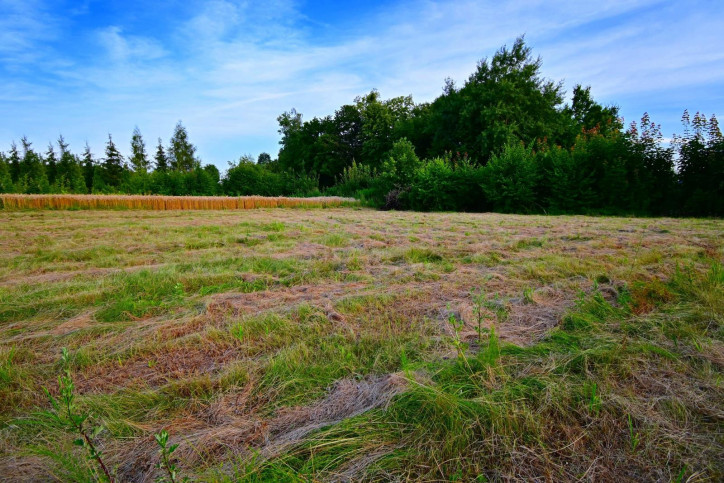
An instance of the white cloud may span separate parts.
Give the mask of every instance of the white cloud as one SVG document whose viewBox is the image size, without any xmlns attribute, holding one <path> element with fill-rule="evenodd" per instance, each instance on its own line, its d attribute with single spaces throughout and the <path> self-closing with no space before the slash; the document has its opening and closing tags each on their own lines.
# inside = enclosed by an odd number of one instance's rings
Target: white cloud
<svg viewBox="0 0 724 483">
<path fill-rule="evenodd" d="M 49 13 L 40 0 L 0 0 L 0 65 L 6 68 L 23 66 L 43 59 L 46 53 L 46 49 L 40 47 L 44 43 L 50 42 L 58 36 L 62 21 Z"/>
<path fill-rule="evenodd" d="M 138 36 L 127 35 L 123 35 L 123 28 L 116 26 L 110 26 L 98 31 L 97 36 L 100 43 L 107 51 L 110 59 L 117 62 L 141 61 L 155 60 L 168 54 L 159 42 L 151 38 Z"/>
<path fill-rule="evenodd" d="M 574 83 L 592 84 L 594 94 L 605 100 L 645 97 L 655 104 L 647 108 L 656 120 L 656 99 L 685 84 L 694 96 L 698 85 L 724 82 L 724 55 L 716 46 L 724 44 L 721 6 L 695 1 L 699 10 L 687 10 L 681 3 L 649 0 L 596 2 L 531 0 L 512 3 L 485 1 L 435 2 L 406 2 L 391 6 L 345 31 L 344 38 L 328 38 L 319 43 L 314 30 L 328 28 L 305 19 L 291 1 L 261 2 L 212 1 L 192 10 L 199 13 L 175 25 L 170 36 L 131 35 L 122 23 L 100 29 L 95 33 L 104 53 L 88 66 L 72 62 L 53 67 L 52 75 L 59 79 L 54 100 L 49 87 L 18 79 L 7 82 L 13 92 L 0 97 L 0 109 L 9 105 L 24 111 L 23 122 L 29 136 L 65 128 L 66 137 L 80 147 L 87 136 L 97 153 L 109 132 L 125 147 L 134 125 L 138 125 L 149 141 L 161 136 L 167 139 L 177 119 L 183 119 L 203 158 L 221 165 L 244 152 L 277 151 L 276 116 L 294 106 L 308 118 L 333 113 L 336 108 L 377 87 L 384 97 L 412 94 L 416 101 L 428 101 L 440 94 L 446 76 L 462 83 L 475 68 L 476 62 L 523 33 L 536 54 L 543 57 L 543 75 L 555 79 L 565 79 L 569 91 Z M 26 32 L 12 52 L 16 59 L 44 40 L 32 36 L 38 24 L 28 24 L 15 30 Z M 43 106 L 35 100 L 39 91 L 48 99 Z M 7 105 L 8 95 L 18 101 Z"/>
</svg>

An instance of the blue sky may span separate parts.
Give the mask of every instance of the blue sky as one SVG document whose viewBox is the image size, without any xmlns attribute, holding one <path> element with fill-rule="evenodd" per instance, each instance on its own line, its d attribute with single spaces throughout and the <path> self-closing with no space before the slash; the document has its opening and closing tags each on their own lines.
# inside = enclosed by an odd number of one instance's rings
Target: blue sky
<svg viewBox="0 0 724 483">
<path fill-rule="evenodd" d="M 271 0 L 264 2 L 171 0 L 145 1 L 128 0 L 88 1 L 0 0 L 0 151 L 26 134 L 41 151 L 61 133 L 79 153 L 87 140 L 96 155 L 101 155 L 108 132 L 126 153 L 134 126 L 138 126 L 150 146 L 161 136 L 166 144 L 176 122 L 182 120 L 203 161 L 223 168 L 243 154 L 278 153 L 277 115 L 294 107 L 307 119 L 332 113 L 337 107 L 376 87 L 384 98 L 412 94 L 416 102 L 431 101 L 440 94 L 446 76 L 461 84 L 474 69 L 477 61 L 523 34 L 536 55 L 542 56 L 542 75 L 563 82 L 568 93 L 576 83 L 591 85 L 594 97 L 602 103 L 619 105 L 627 123 L 648 111 L 667 137 L 681 130 L 679 120 L 684 109 L 724 115 L 724 2 L 716 0 L 498 1 L 301 1 Z"/>
</svg>

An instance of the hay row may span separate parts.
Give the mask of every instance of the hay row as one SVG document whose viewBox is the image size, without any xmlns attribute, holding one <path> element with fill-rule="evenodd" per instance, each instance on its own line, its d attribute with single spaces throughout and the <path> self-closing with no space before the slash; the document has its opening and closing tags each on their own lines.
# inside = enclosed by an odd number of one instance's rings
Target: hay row
<svg viewBox="0 0 724 483">
<path fill-rule="evenodd" d="M 309 208 L 346 206 L 357 202 L 353 198 L 329 197 L 300 198 L 249 196 L 238 197 L 188 196 L 100 195 L 40 195 L 0 194 L 0 207 L 9 210 L 39 209 L 74 210 L 129 209 L 150 210 L 236 210 L 260 208 L 289 207 Z"/>
</svg>

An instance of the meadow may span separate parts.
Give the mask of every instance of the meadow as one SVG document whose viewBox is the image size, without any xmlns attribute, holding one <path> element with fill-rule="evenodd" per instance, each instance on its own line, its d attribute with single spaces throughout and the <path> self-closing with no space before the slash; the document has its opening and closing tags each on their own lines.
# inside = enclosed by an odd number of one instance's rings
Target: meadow
<svg viewBox="0 0 724 483">
<path fill-rule="evenodd" d="M 356 207 L 310 209 L 267 208 L 239 211 L 50 210 L 0 211 L 0 476 L 13 481 L 83 481 L 106 478 L 86 446 L 63 422 L 63 406 L 53 408 L 49 396 L 62 400 L 72 380 L 73 411 L 85 417 L 89 439 L 115 481 L 190 480 L 199 481 L 502 481 L 721 481 L 724 477 L 724 266 L 724 224 L 721 220 L 444 213 L 382 212 Z M 165 430 L 176 451 L 163 453 L 156 437 Z"/>
</svg>

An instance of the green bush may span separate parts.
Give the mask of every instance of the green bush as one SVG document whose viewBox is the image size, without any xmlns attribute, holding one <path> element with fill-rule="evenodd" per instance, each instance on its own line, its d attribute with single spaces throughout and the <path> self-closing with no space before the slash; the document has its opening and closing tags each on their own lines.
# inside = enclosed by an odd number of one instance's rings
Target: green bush
<svg viewBox="0 0 724 483">
<path fill-rule="evenodd" d="M 417 169 L 412 179 L 409 189 L 404 196 L 404 205 L 412 209 L 423 211 L 484 211 L 487 207 L 487 202 L 481 186 L 483 178 L 483 168 L 474 165 L 466 159 L 454 161 L 448 157 L 427 160 Z"/>
<path fill-rule="evenodd" d="M 531 148 L 527 148 L 521 143 L 507 143 L 501 154 L 493 156 L 484 169 L 484 175 L 482 181 L 482 188 L 495 211 L 508 213 L 519 212 L 527 213 L 532 211 L 536 205 L 535 191 L 537 183 L 537 172 L 534 153 Z"/>
</svg>

